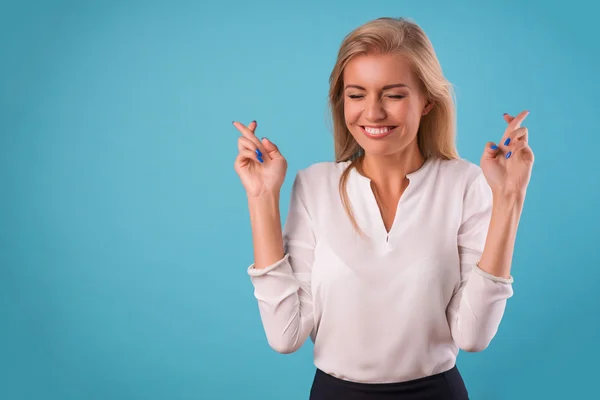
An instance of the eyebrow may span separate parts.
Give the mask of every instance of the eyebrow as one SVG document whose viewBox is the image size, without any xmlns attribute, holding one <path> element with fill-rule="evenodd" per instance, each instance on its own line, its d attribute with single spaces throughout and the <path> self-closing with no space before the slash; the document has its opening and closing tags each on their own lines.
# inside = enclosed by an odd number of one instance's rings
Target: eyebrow
<svg viewBox="0 0 600 400">
<path fill-rule="evenodd" d="M 382 89 L 383 90 L 392 89 L 390 88 L 404 87 L 409 88 L 409 86 L 403 83 L 399 83 L 397 84 L 393 84 L 384 86 Z M 363 87 L 358 85 L 350 84 L 345 86 L 345 89 L 352 88 L 354 88 L 362 90 L 367 90 Z"/>
</svg>

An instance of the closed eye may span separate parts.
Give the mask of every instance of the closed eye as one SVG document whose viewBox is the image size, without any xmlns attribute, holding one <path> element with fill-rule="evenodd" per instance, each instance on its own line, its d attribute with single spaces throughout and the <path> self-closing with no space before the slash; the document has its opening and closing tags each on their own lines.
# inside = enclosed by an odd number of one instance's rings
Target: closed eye
<svg viewBox="0 0 600 400">
<path fill-rule="evenodd" d="M 400 95 L 391 95 L 387 96 L 387 97 L 395 99 L 401 99 L 405 97 L 406 96 Z M 348 97 L 352 99 L 358 99 L 363 97 L 365 96 L 359 95 L 349 95 Z"/>
</svg>

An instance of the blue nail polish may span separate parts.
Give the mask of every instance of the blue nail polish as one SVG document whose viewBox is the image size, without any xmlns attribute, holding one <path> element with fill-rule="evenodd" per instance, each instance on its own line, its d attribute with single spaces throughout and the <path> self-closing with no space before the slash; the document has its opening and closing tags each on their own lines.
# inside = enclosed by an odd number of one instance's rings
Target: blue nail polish
<svg viewBox="0 0 600 400">
<path fill-rule="evenodd" d="M 509 138 L 507 138 L 504 144 L 506 146 L 510 145 L 509 144 L 511 139 Z"/>
<path fill-rule="evenodd" d="M 493 150 L 497 150 L 498 148 L 498 146 L 496 145 L 491 145 L 491 149 Z"/>
<path fill-rule="evenodd" d="M 262 163 L 264 163 L 264 160 L 260 157 L 262 156 L 257 156 L 258 161 Z"/>
<path fill-rule="evenodd" d="M 506 156 L 506 160 L 507 159 L 512 155 L 512 152 L 509 151 Z"/>
<path fill-rule="evenodd" d="M 263 156 L 259 149 L 256 149 L 256 154 L 259 156 L 257 157 L 261 157 Z"/>
</svg>

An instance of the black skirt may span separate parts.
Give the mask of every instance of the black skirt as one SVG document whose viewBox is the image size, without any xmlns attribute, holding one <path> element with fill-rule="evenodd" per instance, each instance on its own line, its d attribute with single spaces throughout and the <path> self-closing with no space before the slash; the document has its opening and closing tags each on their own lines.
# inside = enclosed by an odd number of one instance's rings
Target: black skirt
<svg viewBox="0 0 600 400">
<path fill-rule="evenodd" d="M 456 366 L 445 372 L 409 381 L 394 383 L 363 383 L 347 381 L 330 375 L 317 368 L 310 394 L 310 400 L 365 400 L 369 399 L 380 400 L 468 400 L 468 393 L 463 380 Z"/>
</svg>

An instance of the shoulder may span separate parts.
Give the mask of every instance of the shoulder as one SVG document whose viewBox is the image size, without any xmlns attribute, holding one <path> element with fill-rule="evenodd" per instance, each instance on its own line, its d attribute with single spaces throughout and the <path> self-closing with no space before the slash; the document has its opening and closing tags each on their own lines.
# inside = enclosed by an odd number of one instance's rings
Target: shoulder
<svg viewBox="0 0 600 400">
<path fill-rule="evenodd" d="M 480 166 L 468 160 L 461 158 L 446 160 L 440 160 L 440 169 L 447 173 L 454 174 L 458 176 L 464 176 L 473 179 L 482 173 Z"/>
<path fill-rule="evenodd" d="M 468 215 L 475 214 L 480 214 L 487 218 L 487 214 L 491 208 L 493 198 L 491 189 L 480 166 L 464 159 L 455 159 L 453 160 L 445 160 L 442 167 L 447 174 L 448 181 L 453 182 L 455 186 L 455 194 L 462 199 L 462 204 L 463 212 Z"/>
<path fill-rule="evenodd" d="M 339 177 L 343 171 L 347 166 L 350 162 L 339 162 L 328 161 L 324 162 L 318 162 L 311 165 L 301 170 L 300 171 L 306 176 L 335 176 Z"/>
<path fill-rule="evenodd" d="M 311 165 L 298 171 L 295 177 L 292 190 L 293 194 L 296 193 L 303 197 L 307 205 L 313 208 L 327 204 L 331 204 L 332 201 L 336 201 L 339 196 L 339 184 L 341 176 L 350 162 L 319 162 Z"/>
<path fill-rule="evenodd" d="M 333 162 L 330 161 L 326 162 L 319 162 L 311 165 L 298 171 L 296 178 L 296 180 L 301 180 L 304 187 L 309 188 L 314 188 L 326 186 L 329 186 L 333 183 L 337 184 L 344 170 L 348 166 L 349 162 Z"/>
<path fill-rule="evenodd" d="M 454 186 L 467 190 L 475 182 L 482 179 L 485 183 L 485 178 L 482 170 L 480 166 L 468 160 L 461 158 L 446 160 L 439 159 L 438 164 L 439 177 L 444 180 L 453 182 Z"/>
</svg>

